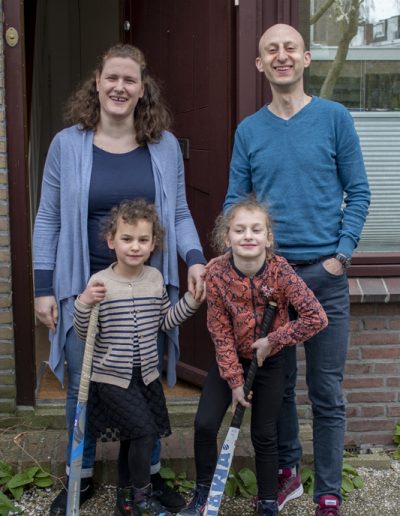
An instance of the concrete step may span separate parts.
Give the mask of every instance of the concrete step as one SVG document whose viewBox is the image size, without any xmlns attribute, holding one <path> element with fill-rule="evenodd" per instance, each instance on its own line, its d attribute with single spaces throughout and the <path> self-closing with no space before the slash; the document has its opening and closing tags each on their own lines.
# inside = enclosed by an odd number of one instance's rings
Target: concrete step
<svg viewBox="0 0 400 516">
<path fill-rule="evenodd" d="M 13 465 L 17 469 L 22 469 L 38 463 L 52 473 L 55 477 L 60 478 L 65 475 L 65 453 L 67 442 L 67 437 L 65 429 L 57 429 L 32 428 L 19 431 L 11 427 L 0 434 L 0 460 Z M 183 426 L 185 427 L 173 427 L 172 435 L 162 440 L 162 462 L 164 466 L 169 466 L 177 473 L 186 473 L 188 478 L 194 478 L 193 427 Z M 98 441 L 96 456 L 95 477 L 97 481 L 114 483 L 116 478 L 119 443 L 115 442 L 102 443 Z M 238 470 L 246 466 L 254 470 L 254 453 L 250 438 L 249 425 L 244 425 L 239 435 L 235 452 L 233 467 Z M 301 437 L 304 449 L 304 462 L 312 461 L 311 450 L 311 430 L 308 425 L 301 426 Z M 220 432 L 219 441 L 219 447 L 225 438 L 227 428 L 225 424 Z"/>
</svg>

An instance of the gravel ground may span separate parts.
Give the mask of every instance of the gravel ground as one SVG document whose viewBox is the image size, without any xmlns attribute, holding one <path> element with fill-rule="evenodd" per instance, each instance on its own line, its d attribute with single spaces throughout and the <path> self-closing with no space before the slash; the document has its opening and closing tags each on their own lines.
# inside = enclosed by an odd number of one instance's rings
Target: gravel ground
<svg viewBox="0 0 400 516">
<path fill-rule="evenodd" d="M 348 501 L 342 503 L 341 516 L 400 516 L 400 461 L 392 461 L 390 470 L 378 470 L 363 468 L 358 468 L 359 474 L 363 477 L 365 484 L 363 488 L 352 493 Z M 53 489 L 46 490 L 33 490 L 26 492 L 18 505 L 24 515 L 36 516 L 48 514 L 49 506 L 59 490 Z M 83 506 L 80 512 L 80 516 L 108 516 L 113 515 L 115 488 L 107 485 L 97 486 L 96 496 Z M 255 514 L 248 500 L 237 498 L 225 498 L 220 511 L 220 516 L 246 516 Z M 298 499 L 289 502 L 282 512 L 282 516 L 310 516 L 314 514 L 315 508 L 311 498 L 306 494 Z"/>
</svg>

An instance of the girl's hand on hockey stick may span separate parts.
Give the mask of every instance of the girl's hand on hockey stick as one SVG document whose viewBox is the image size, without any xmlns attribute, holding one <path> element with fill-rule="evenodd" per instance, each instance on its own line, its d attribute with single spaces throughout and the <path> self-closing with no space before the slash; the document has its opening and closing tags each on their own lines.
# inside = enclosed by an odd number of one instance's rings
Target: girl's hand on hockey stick
<svg viewBox="0 0 400 516">
<path fill-rule="evenodd" d="M 246 400 L 246 398 L 244 392 L 243 386 L 242 386 L 232 389 L 232 413 L 234 413 L 236 409 L 237 404 L 239 403 L 245 407 L 247 408 L 251 406 L 252 391 L 251 390 Z"/>
<path fill-rule="evenodd" d="M 93 305 L 101 301 L 105 298 L 106 293 L 106 289 L 104 283 L 98 280 L 96 280 L 91 283 L 89 283 L 83 293 L 79 295 L 79 300 L 83 303 L 87 305 Z"/>
<path fill-rule="evenodd" d="M 252 345 L 252 347 L 255 351 L 256 349 L 257 363 L 260 368 L 262 366 L 264 361 L 271 353 L 272 349 L 272 345 L 268 342 L 268 337 L 264 337 L 259 339 L 255 342 Z"/>
</svg>

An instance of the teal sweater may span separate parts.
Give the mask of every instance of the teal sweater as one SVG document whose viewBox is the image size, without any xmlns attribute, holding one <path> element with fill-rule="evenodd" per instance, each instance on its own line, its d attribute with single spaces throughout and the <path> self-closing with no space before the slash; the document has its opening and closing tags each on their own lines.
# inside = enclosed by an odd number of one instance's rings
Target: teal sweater
<svg viewBox="0 0 400 516">
<path fill-rule="evenodd" d="M 335 102 L 313 97 L 310 103 L 287 121 L 273 114 L 264 106 L 259 111 L 243 120 L 237 128 L 232 156 L 228 191 L 225 201 L 225 209 L 253 190 L 259 199 L 267 203 L 273 222 L 274 235 L 278 253 L 290 260 L 308 260 L 338 252 L 350 256 L 357 245 L 368 211 L 370 192 L 358 138 L 351 116 L 346 108 Z"/>
</svg>

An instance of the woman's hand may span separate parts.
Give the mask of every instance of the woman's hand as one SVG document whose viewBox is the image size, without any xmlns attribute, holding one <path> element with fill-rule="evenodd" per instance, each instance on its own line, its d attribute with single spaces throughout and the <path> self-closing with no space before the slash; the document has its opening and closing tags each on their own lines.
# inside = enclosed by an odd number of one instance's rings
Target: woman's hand
<svg viewBox="0 0 400 516">
<path fill-rule="evenodd" d="M 242 386 L 232 389 L 232 413 L 234 413 L 238 404 L 239 403 L 245 407 L 247 408 L 251 406 L 250 399 L 251 401 L 252 395 L 252 390 L 247 397 L 247 401 L 244 392 L 243 384 Z"/>
<path fill-rule="evenodd" d="M 272 345 L 268 342 L 268 337 L 264 337 L 259 339 L 255 342 L 252 344 L 252 348 L 257 351 L 256 352 L 258 368 L 262 366 L 264 361 L 271 353 L 272 349 Z"/>
<path fill-rule="evenodd" d="M 34 303 L 35 312 L 38 319 L 47 327 L 51 330 L 55 331 L 58 320 L 58 309 L 56 300 L 54 296 L 41 296 L 35 298 Z"/>
<path fill-rule="evenodd" d="M 188 277 L 187 279 L 189 292 L 193 295 L 194 299 L 198 302 L 203 302 L 206 297 L 206 288 L 204 280 L 205 274 L 205 269 L 204 265 L 200 264 L 196 264 L 189 267 L 188 272 Z"/>
<path fill-rule="evenodd" d="M 103 282 L 98 280 L 96 280 L 91 283 L 89 283 L 83 293 L 79 295 L 79 300 L 83 303 L 91 306 L 101 301 L 105 298 L 106 292 L 106 288 Z"/>
</svg>

